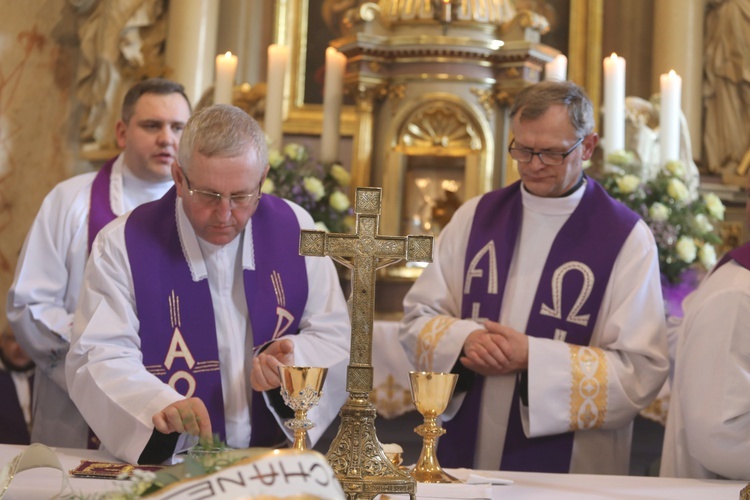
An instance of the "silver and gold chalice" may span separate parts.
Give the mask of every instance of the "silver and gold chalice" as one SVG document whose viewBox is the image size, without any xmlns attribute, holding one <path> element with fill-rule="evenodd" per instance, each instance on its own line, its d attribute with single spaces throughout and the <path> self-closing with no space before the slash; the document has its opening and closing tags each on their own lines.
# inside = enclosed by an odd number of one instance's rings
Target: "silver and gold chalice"
<svg viewBox="0 0 750 500">
<path fill-rule="evenodd" d="M 295 412 L 295 417 L 285 422 L 285 426 L 294 431 L 294 438 L 293 449 L 302 450 L 307 450 L 306 438 L 307 431 L 316 425 L 307 418 L 307 412 L 318 403 L 322 394 L 322 389 L 327 373 L 328 368 L 313 367 L 287 366 L 283 365 L 278 367 L 281 380 L 281 394 L 285 404 Z"/>
<path fill-rule="evenodd" d="M 424 418 L 424 423 L 414 429 L 416 433 L 423 437 L 423 446 L 417 463 L 410 473 L 413 478 L 419 482 L 432 483 L 451 483 L 460 481 L 444 471 L 438 462 L 436 454 L 436 442 L 438 437 L 446 433 L 445 429 L 437 425 L 437 417 L 444 412 L 452 396 L 456 383 L 458 375 L 450 373 L 430 372 L 417 372 L 411 371 L 409 375 L 412 398 L 417 409 Z"/>
</svg>

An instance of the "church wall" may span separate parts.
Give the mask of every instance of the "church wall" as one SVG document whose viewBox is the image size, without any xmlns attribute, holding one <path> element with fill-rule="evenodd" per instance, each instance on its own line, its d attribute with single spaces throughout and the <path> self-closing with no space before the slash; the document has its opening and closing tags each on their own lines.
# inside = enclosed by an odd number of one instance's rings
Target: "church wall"
<svg viewBox="0 0 750 500">
<path fill-rule="evenodd" d="M 3 2 L 0 18 L 0 291 L 0 325 L 5 323 L 5 296 L 12 279 L 17 257 L 29 227 L 44 197 L 54 185 L 70 175 L 75 154 L 77 130 L 71 119 L 74 96 L 75 64 L 77 57 L 74 11 L 67 0 L 14 0 Z"/>
</svg>

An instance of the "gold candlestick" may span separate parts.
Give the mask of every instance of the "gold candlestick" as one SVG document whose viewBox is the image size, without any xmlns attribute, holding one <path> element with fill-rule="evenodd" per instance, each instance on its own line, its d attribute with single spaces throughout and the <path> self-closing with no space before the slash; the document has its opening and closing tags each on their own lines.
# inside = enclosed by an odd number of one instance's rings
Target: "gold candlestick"
<svg viewBox="0 0 750 500">
<path fill-rule="evenodd" d="M 460 481 L 444 471 L 439 464 L 435 451 L 437 438 L 446 433 L 445 429 L 437 425 L 437 417 L 444 412 L 452 396 L 456 383 L 458 375 L 449 373 L 419 372 L 410 372 L 409 375 L 412 398 L 417 409 L 424 416 L 424 423 L 416 428 L 415 432 L 423 437 L 423 446 L 418 462 L 410 473 L 418 482 L 435 483 L 451 483 Z"/>
<path fill-rule="evenodd" d="M 322 387 L 327 374 L 327 368 L 287 366 L 282 365 L 278 367 L 281 380 L 281 394 L 285 404 L 295 411 L 295 417 L 285 422 L 285 426 L 294 431 L 294 440 L 293 449 L 302 450 L 307 450 L 306 437 L 307 431 L 315 426 L 315 423 L 307 419 L 307 411 L 319 402 L 322 392 Z"/>
</svg>

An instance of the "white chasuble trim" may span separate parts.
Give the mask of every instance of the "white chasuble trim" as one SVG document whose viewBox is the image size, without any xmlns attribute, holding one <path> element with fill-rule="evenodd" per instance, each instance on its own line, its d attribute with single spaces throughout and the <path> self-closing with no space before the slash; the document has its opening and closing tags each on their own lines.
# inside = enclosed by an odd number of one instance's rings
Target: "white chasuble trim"
<svg viewBox="0 0 750 500">
<path fill-rule="evenodd" d="M 570 431 L 601 428 L 606 417 L 607 404 L 608 369 L 606 356 L 603 349 L 585 346 L 569 345 L 570 353 L 572 382 L 570 408 Z"/>
</svg>

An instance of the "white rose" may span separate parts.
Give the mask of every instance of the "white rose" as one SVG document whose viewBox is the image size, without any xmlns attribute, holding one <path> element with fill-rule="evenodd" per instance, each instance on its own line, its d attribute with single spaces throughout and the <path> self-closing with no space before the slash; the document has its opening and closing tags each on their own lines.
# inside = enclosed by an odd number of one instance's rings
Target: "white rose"
<svg viewBox="0 0 750 500">
<path fill-rule="evenodd" d="M 350 201 L 347 195 L 339 191 L 336 191 L 331 194 L 329 201 L 330 206 L 339 212 L 343 212 L 347 210 L 350 206 Z"/>
<path fill-rule="evenodd" d="M 672 160 L 665 165 L 665 169 L 677 178 L 684 179 L 686 173 L 685 168 L 682 162 L 678 160 Z"/>
<path fill-rule="evenodd" d="M 669 181 L 667 187 L 667 191 L 668 195 L 678 202 L 684 201 L 688 198 L 689 194 L 688 188 L 685 185 L 681 180 L 674 178 Z"/>
<path fill-rule="evenodd" d="M 275 189 L 275 185 L 272 179 L 271 179 L 267 177 L 266 178 L 262 187 L 261 188 L 261 192 L 267 194 L 271 194 L 273 193 Z"/>
<path fill-rule="evenodd" d="M 710 222 L 705 214 L 697 214 L 693 219 L 692 224 L 695 229 L 702 233 L 707 233 L 713 231 L 714 227 Z"/>
<path fill-rule="evenodd" d="M 348 186 L 351 181 L 351 176 L 349 172 L 339 164 L 333 164 L 331 168 L 330 172 L 334 179 L 342 186 Z"/>
<path fill-rule="evenodd" d="M 278 150 L 272 149 L 268 151 L 269 163 L 272 168 L 278 168 L 282 164 L 284 160 L 284 156 Z"/>
<path fill-rule="evenodd" d="M 723 220 L 724 218 L 725 207 L 721 201 L 718 196 L 713 193 L 708 193 L 703 196 L 707 208 L 711 216 L 718 220 Z"/>
<path fill-rule="evenodd" d="M 301 161 L 305 158 L 306 154 L 306 150 L 302 145 L 295 143 L 288 143 L 284 148 L 284 154 L 294 161 Z"/>
<path fill-rule="evenodd" d="M 681 236 L 678 241 L 676 245 L 676 249 L 677 255 L 681 260 L 687 263 L 692 263 L 696 259 L 697 249 L 694 241 L 691 237 L 685 236 Z"/>
<path fill-rule="evenodd" d="M 670 215 L 671 211 L 667 206 L 659 202 L 654 202 L 649 209 L 649 215 L 652 220 L 660 222 L 662 221 L 666 221 Z"/>
<path fill-rule="evenodd" d="M 325 194 L 325 189 L 323 183 L 319 179 L 312 177 L 305 177 L 303 180 L 303 185 L 305 189 L 313 198 L 316 202 L 320 200 Z"/>
<path fill-rule="evenodd" d="M 698 255 L 699 260 L 706 270 L 711 269 L 715 265 L 717 261 L 717 257 L 716 252 L 714 246 L 709 243 L 704 243 L 700 249 Z"/>
<path fill-rule="evenodd" d="M 617 186 L 621 193 L 625 194 L 629 194 L 633 192 L 638 188 L 641 183 L 640 178 L 636 176 L 631 174 L 627 174 L 617 179 Z"/>
<path fill-rule="evenodd" d="M 635 156 L 633 152 L 626 150 L 619 150 L 611 153 L 607 158 L 607 163 L 618 166 L 626 166 L 632 164 L 635 160 Z"/>
</svg>

